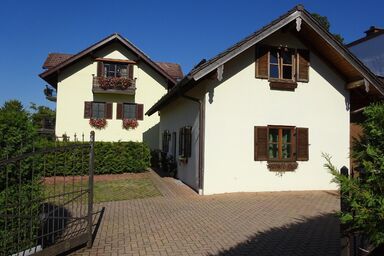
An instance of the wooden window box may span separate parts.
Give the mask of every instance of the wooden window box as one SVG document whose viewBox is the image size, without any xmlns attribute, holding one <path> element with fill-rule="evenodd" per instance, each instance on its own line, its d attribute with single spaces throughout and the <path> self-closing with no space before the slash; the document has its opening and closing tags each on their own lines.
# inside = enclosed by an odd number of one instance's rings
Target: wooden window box
<svg viewBox="0 0 384 256">
<path fill-rule="evenodd" d="M 277 172 L 289 172 L 294 171 L 297 169 L 298 165 L 298 163 L 294 161 L 292 162 L 269 162 L 268 161 L 267 166 L 270 171 Z"/>
</svg>

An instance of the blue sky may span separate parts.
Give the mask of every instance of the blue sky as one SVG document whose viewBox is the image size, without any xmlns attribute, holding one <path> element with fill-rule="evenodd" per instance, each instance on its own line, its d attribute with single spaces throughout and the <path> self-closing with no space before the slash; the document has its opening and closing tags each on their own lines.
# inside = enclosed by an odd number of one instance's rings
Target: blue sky
<svg viewBox="0 0 384 256">
<path fill-rule="evenodd" d="M 112 0 L 104 1 L 95 0 L 91 1 L 73 0 L 57 1 L 52 0 L 42 1 L 26 1 L 2 0 L 0 8 L 0 67 L 1 85 L 0 106 L 8 99 L 19 99 L 26 107 L 31 102 L 52 107 L 56 106 L 46 100 L 43 94 L 45 82 L 37 76 L 43 71 L 41 67 L 48 53 L 52 52 L 77 53 L 90 45 L 115 32 L 120 33 L 156 61 L 166 61 L 180 63 L 185 74 L 203 58 L 210 58 L 286 12 L 299 3 L 303 4 L 308 11 L 327 16 L 331 24 L 331 32 L 340 33 L 347 43 L 364 36 L 363 32 L 373 25 L 384 27 L 383 9 L 384 1 L 367 0 L 363 1 L 292 1 L 288 0 L 260 1 L 251 0 L 221 1 L 216 0 L 156 1 L 116 1 Z"/>
</svg>

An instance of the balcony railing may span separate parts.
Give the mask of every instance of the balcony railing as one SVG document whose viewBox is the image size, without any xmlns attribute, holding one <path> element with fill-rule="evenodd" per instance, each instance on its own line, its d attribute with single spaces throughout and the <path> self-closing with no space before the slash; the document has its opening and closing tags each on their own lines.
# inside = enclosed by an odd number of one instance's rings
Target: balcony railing
<svg viewBox="0 0 384 256">
<path fill-rule="evenodd" d="M 121 77 L 101 77 L 93 76 L 93 93 L 105 93 L 124 94 L 133 95 L 135 94 L 136 86 L 135 87 L 136 82 L 136 78 L 132 79 L 133 78 Z"/>
</svg>

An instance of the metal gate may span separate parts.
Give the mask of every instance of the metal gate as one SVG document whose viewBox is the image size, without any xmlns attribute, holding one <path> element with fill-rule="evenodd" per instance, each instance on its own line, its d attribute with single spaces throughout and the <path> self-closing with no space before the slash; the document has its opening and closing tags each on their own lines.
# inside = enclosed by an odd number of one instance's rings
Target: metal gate
<svg viewBox="0 0 384 256">
<path fill-rule="evenodd" d="M 94 144 L 94 132 L 90 132 L 90 142 L 84 142 L 84 135 L 82 141 L 68 142 L 56 142 L 53 147 L 34 149 L 29 153 L 25 153 L 19 156 L 0 161 L 0 255 L 56 255 L 67 251 L 85 244 L 92 247 L 92 233 L 96 217 L 93 207 Z"/>
</svg>

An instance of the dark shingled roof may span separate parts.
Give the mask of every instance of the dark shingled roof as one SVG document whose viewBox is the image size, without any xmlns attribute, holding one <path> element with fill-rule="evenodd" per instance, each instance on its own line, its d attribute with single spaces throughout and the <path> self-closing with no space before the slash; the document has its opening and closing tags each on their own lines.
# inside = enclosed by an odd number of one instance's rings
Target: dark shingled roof
<svg viewBox="0 0 384 256">
<path fill-rule="evenodd" d="M 180 65 L 175 63 L 163 62 L 154 62 L 158 65 L 165 71 L 173 78 L 176 80 L 179 80 L 183 78 L 183 73 Z"/>
<path fill-rule="evenodd" d="M 171 76 L 174 80 L 179 80 L 183 78 L 183 73 L 180 65 L 176 63 L 162 62 L 155 62 L 158 66 Z M 50 53 L 47 57 L 43 65 L 43 69 L 48 69 L 52 68 L 65 61 L 71 57 L 75 55 L 74 54 L 54 53 Z"/>
<path fill-rule="evenodd" d="M 45 69 L 49 69 L 67 60 L 68 59 L 73 56 L 73 54 L 55 53 L 49 53 L 49 54 L 44 63 L 42 67 Z"/>
</svg>

